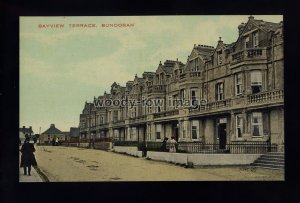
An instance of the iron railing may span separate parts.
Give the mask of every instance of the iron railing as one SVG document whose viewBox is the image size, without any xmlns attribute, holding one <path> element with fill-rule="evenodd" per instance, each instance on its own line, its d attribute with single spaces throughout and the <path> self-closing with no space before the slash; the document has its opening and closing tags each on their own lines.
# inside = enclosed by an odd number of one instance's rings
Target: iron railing
<svg viewBox="0 0 300 203">
<path fill-rule="evenodd" d="M 270 142 L 254 141 L 253 142 L 247 141 L 241 142 L 237 141 L 233 141 L 222 146 L 218 143 L 191 142 L 180 142 L 175 145 L 177 153 L 199 153 L 216 154 L 220 153 L 243 154 L 262 154 L 270 152 L 278 152 L 278 144 L 271 144 Z M 114 144 L 116 146 L 137 146 L 139 150 L 154 151 L 161 151 L 162 142 L 148 141 L 144 142 L 132 141 L 115 141 Z M 171 144 L 167 142 L 167 152 L 169 149 Z"/>
</svg>

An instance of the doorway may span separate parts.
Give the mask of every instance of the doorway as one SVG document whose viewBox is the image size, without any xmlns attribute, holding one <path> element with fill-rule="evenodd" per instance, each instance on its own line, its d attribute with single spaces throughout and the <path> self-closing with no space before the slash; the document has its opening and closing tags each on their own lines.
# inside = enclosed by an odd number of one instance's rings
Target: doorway
<svg viewBox="0 0 300 203">
<path fill-rule="evenodd" d="M 218 127 L 219 144 L 219 149 L 226 149 L 226 123 L 220 123 Z"/>
</svg>

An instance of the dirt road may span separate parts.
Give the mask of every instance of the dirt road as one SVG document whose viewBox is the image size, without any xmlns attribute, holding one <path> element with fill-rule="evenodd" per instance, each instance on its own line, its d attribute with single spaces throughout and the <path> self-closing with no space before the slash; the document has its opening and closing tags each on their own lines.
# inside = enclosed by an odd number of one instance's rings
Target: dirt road
<svg viewBox="0 0 300 203">
<path fill-rule="evenodd" d="M 280 170 L 275 170 L 246 167 L 211 167 L 188 169 L 172 164 L 148 160 L 105 151 L 88 149 L 54 146 L 36 146 L 36 158 L 40 169 L 48 178 L 51 182 L 60 181 L 66 182 L 81 181 L 209 181 L 232 180 L 284 180 L 284 171 Z"/>
</svg>

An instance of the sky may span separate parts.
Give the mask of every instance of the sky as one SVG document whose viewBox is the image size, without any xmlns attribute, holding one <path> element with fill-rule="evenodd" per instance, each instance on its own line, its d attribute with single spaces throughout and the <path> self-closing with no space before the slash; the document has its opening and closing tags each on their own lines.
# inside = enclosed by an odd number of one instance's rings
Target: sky
<svg viewBox="0 0 300 203">
<path fill-rule="evenodd" d="M 123 86 L 130 80 L 134 79 L 135 74 L 141 76 L 144 71 L 155 71 L 160 61 L 177 59 L 185 63 L 192 50 L 194 44 L 210 45 L 215 47 L 220 36 L 225 44 L 235 42 L 238 36 L 238 25 L 243 22 L 247 23 L 249 15 L 236 15 L 234 16 L 113 16 L 91 17 L 20 17 L 20 126 L 32 126 L 34 133 L 39 133 L 41 127 L 41 133 L 48 129 L 52 123 L 62 131 L 69 131 L 70 127 L 78 127 L 80 114 L 86 101 L 92 101 L 94 97 L 110 91 L 110 87 L 114 81 Z M 283 20 L 283 15 L 268 15 L 262 16 L 254 15 L 255 19 L 259 19 L 270 22 L 279 22 Z M 102 24 L 116 24 L 124 23 L 135 25 L 130 27 L 102 27 Z M 70 24 L 95 24 L 97 27 L 70 27 Z M 63 24 L 65 27 L 55 28 L 48 27 L 54 24 Z"/>
</svg>

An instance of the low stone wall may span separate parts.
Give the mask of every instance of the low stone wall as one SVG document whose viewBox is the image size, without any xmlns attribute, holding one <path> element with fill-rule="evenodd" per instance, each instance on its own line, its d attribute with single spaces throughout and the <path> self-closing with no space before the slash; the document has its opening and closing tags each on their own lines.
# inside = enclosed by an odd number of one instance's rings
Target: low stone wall
<svg viewBox="0 0 300 203">
<path fill-rule="evenodd" d="M 89 148 L 89 143 L 80 143 L 79 142 L 78 147 L 83 148 Z"/>
<path fill-rule="evenodd" d="M 137 147 L 125 146 L 114 146 L 113 149 L 114 152 L 122 153 L 126 153 L 126 154 L 135 156 L 142 157 L 142 151 L 138 151 L 138 148 Z"/>
<path fill-rule="evenodd" d="M 260 154 L 194 154 L 178 153 L 160 152 L 156 152 L 148 151 L 147 153 L 147 157 L 153 160 L 156 160 L 169 162 L 173 163 L 186 164 L 191 163 L 196 166 L 218 165 L 248 165 L 252 163 L 262 155 Z"/>
<path fill-rule="evenodd" d="M 98 142 L 94 144 L 94 148 L 96 149 L 105 150 L 111 150 L 112 148 L 112 142 Z"/>
<path fill-rule="evenodd" d="M 262 155 L 260 154 L 188 154 L 187 156 L 187 160 L 195 165 L 248 165 L 252 163 Z"/>
</svg>

